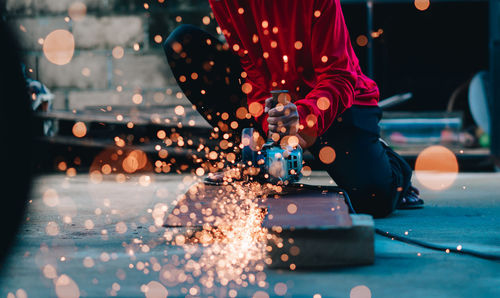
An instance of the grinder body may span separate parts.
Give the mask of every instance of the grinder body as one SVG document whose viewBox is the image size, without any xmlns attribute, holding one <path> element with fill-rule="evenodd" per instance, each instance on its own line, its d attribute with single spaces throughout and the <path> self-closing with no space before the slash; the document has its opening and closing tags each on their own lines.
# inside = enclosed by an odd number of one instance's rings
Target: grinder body
<svg viewBox="0 0 500 298">
<path fill-rule="evenodd" d="M 246 166 L 250 166 L 259 169 L 257 176 L 268 182 L 275 183 L 291 183 L 299 181 L 302 175 L 301 175 L 303 156 L 303 151 L 299 144 L 291 152 L 289 149 L 283 148 L 269 136 L 267 142 L 260 147 L 259 144 L 259 134 L 254 128 L 244 128 L 242 134 L 243 149 L 242 156 L 242 161 Z M 273 106 L 277 105 L 280 98 L 283 94 L 287 95 L 287 91 L 282 90 L 270 92 L 273 96 Z"/>
</svg>

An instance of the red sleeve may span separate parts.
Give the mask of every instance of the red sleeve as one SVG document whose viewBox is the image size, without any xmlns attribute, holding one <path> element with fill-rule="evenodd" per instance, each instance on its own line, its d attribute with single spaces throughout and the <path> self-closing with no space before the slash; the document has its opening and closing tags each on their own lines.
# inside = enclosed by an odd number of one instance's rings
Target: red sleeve
<svg viewBox="0 0 500 298">
<path fill-rule="evenodd" d="M 267 113 L 264 113 L 265 101 L 270 96 L 269 89 L 269 84 L 270 80 L 268 71 L 265 69 L 265 65 L 262 57 L 255 59 L 251 59 L 247 53 L 252 49 L 246 49 L 244 43 L 240 40 L 238 36 L 252 36 L 246 27 L 235 27 L 231 18 L 231 14 L 227 11 L 227 7 L 221 6 L 216 7 L 212 5 L 215 17 L 229 45 L 231 45 L 232 49 L 240 58 L 240 63 L 246 75 L 243 82 L 249 84 L 251 88 L 245 87 L 242 91 L 247 94 L 247 100 L 249 111 L 255 119 L 261 126 L 264 132 L 268 133 Z M 247 40 L 247 46 L 253 46 Z"/>
<path fill-rule="evenodd" d="M 321 13 L 319 17 L 312 15 L 313 20 L 311 41 L 313 65 L 317 80 L 317 84 L 304 98 L 295 102 L 298 108 L 301 123 L 307 133 L 322 135 L 332 124 L 336 117 L 353 104 L 355 93 L 354 88 L 356 84 L 356 71 L 349 54 L 350 44 L 350 39 L 345 23 L 339 0 L 317 0 L 314 9 L 315 14 Z M 313 126 L 311 120 L 307 126 L 306 117 L 311 114 L 318 118 Z"/>
</svg>

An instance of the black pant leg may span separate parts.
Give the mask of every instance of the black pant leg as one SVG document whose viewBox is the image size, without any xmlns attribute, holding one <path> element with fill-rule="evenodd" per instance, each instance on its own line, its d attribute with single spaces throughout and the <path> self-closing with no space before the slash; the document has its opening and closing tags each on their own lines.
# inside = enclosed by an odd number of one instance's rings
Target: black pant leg
<svg viewBox="0 0 500 298">
<path fill-rule="evenodd" d="M 171 69 L 180 87 L 188 99 L 208 122 L 214 127 L 219 127 L 223 132 L 238 133 L 242 127 L 255 126 L 255 121 L 251 119 L 238 119 L 236 115 L 237 108 L 246 107 L 246 96 L 241 89 L 241 74 L 243 70 L 238 57 L 229 50 L 224 48 L 222 43 L 215 37 L 200 28 L 190 25 L 181 25 L 170 34 L 163 46 Z M 237 129 L 232 129 L 231 125 L 234 120 L 238 123 Z"/>
<path fill-rule="evenodd" d="M 401 196 L 409 187 L 411 176 L 411 169 L 407 163 L 392 150 L 380 142 L 379 128 L 378 123 L 381 116 L 381 109 L 377 107 L 354 106 L 347 110 L 334 122 L 332 126 L 317 142 L 310 150 L 321 164 L 320 152 L 323 147 L 330 146 L 335 150 L 336 158 L 330 165 L 324 165 L 325 169 L 338 185 L 346 190 L 356 211 L 360 213 L 367 213 L 377 217 L 384 217 L 393 212 Z"/>
</svg>

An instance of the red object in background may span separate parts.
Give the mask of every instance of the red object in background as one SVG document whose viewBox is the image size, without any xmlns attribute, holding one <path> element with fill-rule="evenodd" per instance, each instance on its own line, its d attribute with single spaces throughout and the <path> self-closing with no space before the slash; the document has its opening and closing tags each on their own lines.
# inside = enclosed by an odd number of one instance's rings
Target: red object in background
<svg viewBox="0 0 500 298">
<path fill-rule="evenodd" d="M 379 99 L 379 91 L 376 83 L 361 72 L 358 60 L 353 50 L 342 12 L 339 0 L 255 0 L 249 1 L 227 0 L 222 1 L 210 0 L 215 17 L 232 49 L 240 56 L 241 64 L 247 75 L 246 81 L 253 88 L 244 88 L 248 96 L 248 104 L 255 102 L 263 104 L 266 98 L 270 97 L 270 91 L 274 89 L 287 89 L 298 108 L 301 124 L 307 128 L 306 116 L 312 114 L 317 117 L 316 123 L 307 130 L 312 134 L 321 135 L 328 129 L 338 115 L 354 104 L 376 106 Z M 267 116 L 263 114 L 256 118 L 267 133 Z"/>
</svg>

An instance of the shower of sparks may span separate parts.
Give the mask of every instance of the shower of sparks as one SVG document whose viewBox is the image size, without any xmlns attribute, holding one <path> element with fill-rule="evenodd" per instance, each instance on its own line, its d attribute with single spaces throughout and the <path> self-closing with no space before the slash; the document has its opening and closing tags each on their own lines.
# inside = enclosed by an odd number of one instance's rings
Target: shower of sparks
<svg viewBox="0 0 500 298">
<path fill-rule="evenodd" d="M 229 297 L 238 297 L 238 289 L 253 286 L 264 289 L 254 293 L 254 297 L 270 297 L 266 292 L 274 291 L 275 295 L 284 296 L 289 289 L 285 283 L 269 284 L 264 268 L 272 262 L 267 254 L 274 248 L 267 243 L 272 240 L 277 248 L 283 248 L 285 240 L 276 236 L 283 228 L 274 226 L 270 234 L 261 224 L 265 215 L 261 201 L 267 191 L 280 192 L 280 187 L 237 183 L 233 181 L 241 174 L 234 166 L 241 148 L 230 131 L 240 128 L 239 121 L 261 116 L 265 112 L 263 104 L 253 102 L 248 107 L 240 107 L 232 117 L 227 113 L 214 113 L 206 118 L 220 120 L 210 135 L 210 142 L 201 142 L 170 127 L 196 126 L 196 121 L 186 116 L 195 109 L 180 102 L 186 98 L 183 92 L 170 89 L 153 94 L 154 103 L 161 104 L 174 101 L 173 115 L 168 117 L 151 115 L 151 123 L 168 125 L 155 131 L 154 156 L 133 148 L 135 137 L 142 143 L 152 142 L 148 137 L 138 137 L 131 134 L 113 135 L 110 139 L 113 144 L 95 157 L 89 172 L 89 183 L 96 184 L 113 181 L 119 186 L 125 183 L 134 183 L 141 189 L 152 189 L 157 186 L 150 173 L 190 173 L 176 189 L 155 189 L 155 196 L 165 201 L 176 191 L 182 191 L 186 186 L 200 181 L 200 176 L 234 167 L 226 172 L 225 182 L 217 194 L 208 194 L 199 183 L 187 191 L 203 199 L 191 205 L 182 205 L 182 195 L 171 206 L 162 202 L 149 206 L 135 223 L 119 217 L 130 210 L 119 209 L 123 199 L 103 198 L 101 193 L 90 192 L 92 203 L 98 203 L 91 216 L 78 222 L 76 203 L 51 188 L 43 193 L 43 202 L 47 208 L 56 208 L 61 218 L 44 224 L 45 233 L 56 241 L 63 236 L 69 226 L 79 224 L 86 236 L 96 234 L 103 242 L 116 235 L 131 237 L 116 252 L 104 251 L 91 257 L 86 255 L 80 262 L 84 270 L 105 268 L 103 264 L 116 260 L 120 252 L 125 252 L 131 262 L 116 271 L 118 280 L 125 280 L 127 270 L 136 270 L 151 277 L 151 281 L 139 287 L 146 297 L 166 297 L 178 287 L 182 287 L 181 294 L 195 296 L 214 295 L 217 287 L 227 287 Z M 68 251 L 62 256 L 55 241 L 53 245 L 42 244 L 37 256 L 42 264 L 40 268 L 44 278 L 51 280 L 59 297 L 77 297 L 80 293 L 79 285 L 69 276 L 61 272 L 62 262 L 68 263 L 73 261 Z M 65 65 L 72 61 L 75 50 L 74 36 L 70 31 L 58 30 L 38 39 L 48 60 L 56 65 Z M 169 214 L 186 215 L 194 222 L 200 221 L 205 224 L 198 228 L 194 226 L 163 230 L 162 226 Z M 58 161 L 57 169 L 67 174 L 66 187 L 69 188 L 69 178 L 76 177 L 80 162 L 75 160 Z M 121 60 L 132 50 L 137 52 L 147 45 L 135 42 L 130 49 L 125 45 L 117 45 L 109 51 L 114 60 Z M 69 18 L 75 22 L 84 20 L 88 8 L 82 2 L 75 2 L 68 11 Z M 131 129 L 140 124 L 129 115 L 116 113 L 110 105 L 101 112 L 108 113 Z M 193 166 L 178 162 L 170 153 L 183 147 L 191 149 Z M 147 226 L 145 230 L 152 234 L 163 232 L 161 240 L 147 241 L 129 234 L 133 230 L 137 231 L 139 226 Z M 71 129 L 75 138 L 91 137 L 91 126 L 83 122 L 76 122 Z M 325 165 L 335 162 L 336 153 L 332 147 L 326 146 L 320 150 L 319 158 Z M 128 100 L 137 105 L 145 104 L 148 94 L 137 88 Z M 372 294 L 366 286 L 352 288 L 351 297 L 367 297 Z M 179 82 L 201 80 L 203 74 L 194 72 L 179 76 Z M 114 282 L 107 291 L 107 295 L 116 296 L 123 285 Z M 328 110 L 331 102 L 325 98 L 319 98 L 316 104 L 320 110 Z M 261 26 L 276 35 L 281 29 L 263 21 Z M 250 83 L 243 83 L 240 90 L 247 95 L 255 91 Z M 86 77 L 94 76 L 94 70 L 84 65 L 80 73 Z M 317 116 L 311 114 L 306 117 L 308 127 L 317 125 Z M 202 17 L 202 23 L 207 26 L 213 24 L 213 15 Z M 368 38 L 362 34 L 356 41 L 359 46 L 366 46 Z M 118 93 L 129 90 L 130 86 L 124 83 L 115 87 Z M 307 45 L 298 40 L 293 43 L 295 50 L 300 51 Z M 164 258 L 150 257 L 150 252 L 164 250 Z M 297 213 L 297 205 L 291 204 L 286 207 L 289 214 Z M 290 256 L 296 256 L 301 252 L 297 246 L 291 246 Z M 181 44 L 175 43 L 172 48 L 177 53 L 184 54 Z M 283 55 L 282 59 L 286 70 L 292 56 Z M 159 45 L 165 40 L 159 33 L 152 38 Z M 304 166 L 302 172 L 304 176 L 312 175 L 311 167 Z M 295 147 L 298 143 L 297 137 L 290 137 L 288 142 Z M 272 82 L 273 87 L 286 84 L 285 79 Z M 237 52 L 246 50 L 237 44 L 231 48 Z M 281 254 L 280 259 L 284 262 L 289 260 L 289 254 Z M 240 81 L 244 82 L 249 74 L 242 72 Z M 380 36 L 383 30 L 371 33 L 373 38 Z M 277 41 L 271 41 L 271 49 L 280 46 Z M 260 38 L 255 34 L 251 40 L 257 44 Z M 184 19 L 177 15 L 174 20 L 180 24 Z M 323 56 L 320 61 L 327 63 L 331 57 Z M 263 58 L 268 59 L 272 54 L 264 51 Z M 202 89 L 200 93 L 208 96 L 210 91 Z M 17 296 L 21 297 L 25 291 L 19 288 Z M 322 15 L 318 9 L 313 16 L 318 18 Z M 208 206 L 204 200 L 208 197 L 213 200 Z M 215 62 L 211 61 L 205 67 L 213 67 Z M 143 3 L 145 10 L 150 8 L 149 3 Z M 245 10 L 239 7 L 238 14 L 244 14 Z M 419 0 L 414 3 L 427 3 L 427 0 Z M 295 271 L 295 264 L 290 264 L 290 269 Z M 26 28 L 21 25 L 20 30 L 26 33 Z M 98 284 L 98 279 L 94 278 L 91 283 Z M 120 76 L 123 70 L 117 70 L 116 75 Z M 106 228 L 101 224 L 105 216 Z M 321 294 L 315 294 L 314 298 L 321 298 Z M 261 136 L 257 143 L 264 143 Z M 148 259 L 139 260 L 146 255 Z M 218 34 L 223 32 L 217 27 Z"/>
<path fill-rule="evenodd" d="M 201 229 L 190 233 L 190 235 L 182 234 L 167 235 L 176 244 L 182 246 L 185 251 L 185 258 L 189 259 L 183 269 L 183 274 L 189 274 L 198 278 L 205 289 L 211 289 L 217 284 L 224 286 L 230 285 L 245 287 L 252 283 L 262 287 L 266 286 L 264 268 L 265 268 L 266 244 L 268 237 L 267 231 L 261 225 L 264 215 L 263 211 L 259 205 L 260 198 L 259 194 L 262 190 L 259 185 L 245 185 L 237 183 L 231 185 L 220 186 L 221 190 L 216 197 L 209 196 L 214 201 L 204 208 L 199 203 L 192 206 L 179 201 L 178 211 L 174 209 L 173 214 L 189 214 L 192 219 L 199 219 L 204 223 Z M 204 186 L 194 186 L 189 191 L 202 199 L 204 190 Z M 172 283 L 172 270 L 163 270 L 159 278 Z M 196 214 L 202 214 L 202 218 L 197 218 Z M 212 194 L 207 192 L 207 196 Z M 197 245 L 201 243 L 201 248 Z"/>
<path fill-rule="evenodd" d="M 262 271 L 264 268 L 263 261 L 265 254 L 265 244 L 266 234 L 261 225 L 263 215 L 261 209 L 258 207 L 255 196 L 247 194 L 243 187 L 237 187 L 238 193 L 232 198 L 227 198 L 225 203 L 219 204 L 221 215 L 215 219 L 215 226 L 217 226 L 220 233 L 219 240 L 205 250 L 199 262 L 201 266 L 201 270 L 207 274 L 206 283 L 210 284 L 214 282 L 214 277 L 223 285 L 227 285 L 231 280 L 241 285 L 244 281 L 242 276 L 252 270 Z"/>
</svg>

